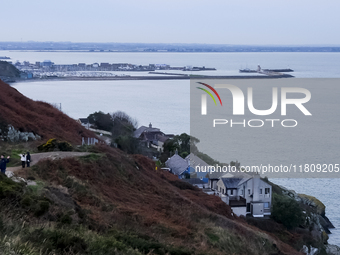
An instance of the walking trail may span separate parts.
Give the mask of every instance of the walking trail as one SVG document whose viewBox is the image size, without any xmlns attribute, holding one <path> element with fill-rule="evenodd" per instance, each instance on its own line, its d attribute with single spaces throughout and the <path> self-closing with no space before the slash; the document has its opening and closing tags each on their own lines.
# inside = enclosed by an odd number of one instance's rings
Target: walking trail
<svg viewBox="0 0 340 255">
<path fill-rule="evenodd" d="M 31 162 L 30 166 L 32 166 L 39 162 L 40 160 L 47 159 L 52 159 L 52 160 L 64 158 L 69 157 L 76 157 L 85 156 L 90 154 L 92 153 L 86 152 L 68 152 L 57 151 L 53 152 L 47 152 L 43 153 L 31 154 Z M 8 167 L 7 166 L 6 171 L 10 171 L 14 173 L 23 168 L 20 166 L 16 166 L 18 167 Z"/>
</svg>

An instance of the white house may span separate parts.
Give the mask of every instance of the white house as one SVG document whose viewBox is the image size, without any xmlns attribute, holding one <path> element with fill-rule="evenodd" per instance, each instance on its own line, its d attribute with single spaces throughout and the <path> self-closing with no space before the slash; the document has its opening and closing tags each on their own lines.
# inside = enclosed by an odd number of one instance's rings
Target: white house
<svg viewBox="0 0 340 255">
<path fill-rule="evenodd" d="M 230 205 L 236 215 L 246 215 L 248 214 L 254 217 L 263 217 L 271 214 L 272 194 L 272 189 L 271 185 L 262 180 L 258 174 L 256 174 L 252 176 L 240 178 L 223 176 L 217 181 L 216 185 L 216 189 L 219 195 L 223 201 Z"/>
<path fill-rule="evenodd" d="M 88 119 L 86 118 L 80 118 L 76 121 L 79 123 L 84 127 L 87 129 L 91 128 L 90 127 L 90 124 Z"/>
</svg>

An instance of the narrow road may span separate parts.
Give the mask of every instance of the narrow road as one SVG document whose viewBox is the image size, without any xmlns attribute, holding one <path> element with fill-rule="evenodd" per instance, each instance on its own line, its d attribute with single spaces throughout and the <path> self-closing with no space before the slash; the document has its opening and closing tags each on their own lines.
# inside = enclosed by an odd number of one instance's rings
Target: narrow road
<svg viewBox="0 0 340 255">
<path fill-rule="evenodd" d="M 69 157 L 76 157 L 85 156 L 90 154 L 92 153 L 86 152 L 68 152 L 56 151 L 54 152 L 48 152 L 33 154 L 31 154 L 31 162 L 30 166 L 32 166 L 39 162 L 41 160 L 46 159 L 50 159 L 54 160 L 55 159 L 59 159 Z M 18 167 L 8 167 L 7 166 L 6 171 L 10 171 L 15 172 L 23 168 L 20 166 L 16 166 Z"/>
</svg>

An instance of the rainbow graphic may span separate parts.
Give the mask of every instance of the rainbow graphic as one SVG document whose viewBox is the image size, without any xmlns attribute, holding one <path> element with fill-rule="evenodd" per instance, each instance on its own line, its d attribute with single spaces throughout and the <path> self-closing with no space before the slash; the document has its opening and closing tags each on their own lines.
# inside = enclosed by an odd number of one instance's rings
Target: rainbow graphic
<svg viewBox="0 0 340 255">
<path fill-rule="evenodd" d="M 198 83 L 205 86 L 211 90 L 217 97 L 218 98 L 221 105 L 222 107 L 222 102 L 220 97 L 216 90 L 211 86 L 207 84 L 200 82 L 196 82 Z M 200 87 L 196 87 L 199 89 L 204 91 L 208 94 L 210 95 L 210 96 L 213 100 L 216 106 L 217 104 L 217 103 L 212 93 L 206 89 Z"/>
</svg>

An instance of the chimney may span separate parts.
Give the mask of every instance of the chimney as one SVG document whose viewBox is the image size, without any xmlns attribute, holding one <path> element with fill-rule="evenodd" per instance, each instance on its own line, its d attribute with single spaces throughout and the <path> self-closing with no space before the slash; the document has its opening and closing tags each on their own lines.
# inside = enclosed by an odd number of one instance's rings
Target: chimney
<svg viewBox="0 0 340 255">
<path fill-rule="evenodd" d="M 149 128 L 152 128 L 152 125 L 150 121 Z"/>
</svg>

